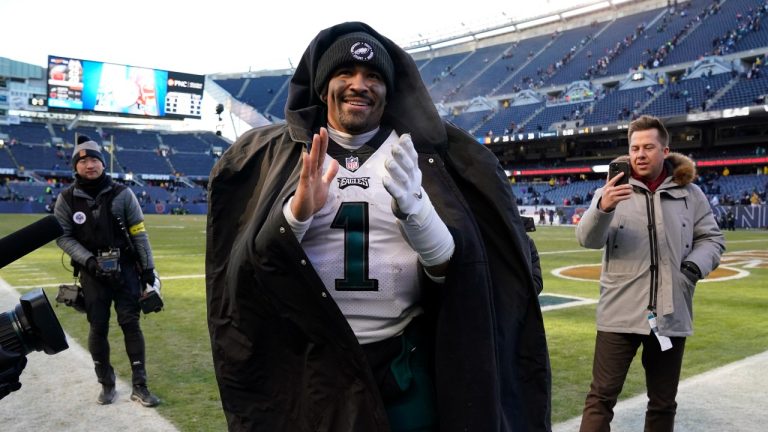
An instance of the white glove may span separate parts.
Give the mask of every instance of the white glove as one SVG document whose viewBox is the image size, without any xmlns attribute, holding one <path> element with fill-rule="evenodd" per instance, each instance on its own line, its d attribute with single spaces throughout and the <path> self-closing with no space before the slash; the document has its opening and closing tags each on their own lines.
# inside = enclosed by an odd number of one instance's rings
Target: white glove
<svg viewBox="0 0 768 432">
<path fill-rule="evenodd" d="M 160 294 L 161 286 L 161 281 L 157 272 L 157 270 L 153 270 L 154 272 L 155 277 L 154 281 L 152 285 L 146 284 L 145 285 L 144 295 L 151 291 L 157 291 L 159 295 Z"/>
<path fill-rule="evenodd" d="M 410 134 L 404 134 L 399 137 L 399 141 L 392 146 L 391 155 L 385 162 L 385 168 L 389 176 L 383 178 L 383 186 L 393 198 L 393 212 L 400 219 L 404 219 L 408 216 L 421 213 L 425 202 L 424 193 L 421 186 L 422 174 L 418 166 L 418 155 L 414 147 Z"/>
<path fill-rule="evenodd" d="M 421 263 L 427 267 L 440 265 L 450 260 L 455 248 L 453 237 L 445 224 L 435 210 L 428 196 L 421 186 L 422 174 L 418 166 L 418 155 L 414 148 L 410 135 L 404 133 L 392 147 L 391 156 L 386 159 L 385 168 L 390 177 L 384 176 L 382 180 L 384 187 L 393 198 L 392 209 L 404 238 L 418 255 Z"/>
</svg>

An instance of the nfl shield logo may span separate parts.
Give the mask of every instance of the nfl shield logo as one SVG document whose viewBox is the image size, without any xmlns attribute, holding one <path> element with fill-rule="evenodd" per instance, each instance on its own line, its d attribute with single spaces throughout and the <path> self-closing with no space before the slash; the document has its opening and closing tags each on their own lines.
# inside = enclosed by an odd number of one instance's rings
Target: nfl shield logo
<svg viewBox="0 0 768 432">
<path fill-rule="evenodd" d="M 345 159 L 346 170 L 355 172 L 359 167 L 359 160 L 357 156 L 350 156 Z"/>
</svg>

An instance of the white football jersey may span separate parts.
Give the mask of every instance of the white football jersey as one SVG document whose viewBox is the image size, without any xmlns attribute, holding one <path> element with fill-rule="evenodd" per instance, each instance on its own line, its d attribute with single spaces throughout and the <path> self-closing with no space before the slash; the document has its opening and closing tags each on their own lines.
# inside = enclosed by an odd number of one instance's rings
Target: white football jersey
<svg viewBox="0 0 768 432">
<path fill-rule="evenodd" d="M 301 243 L 306 254 L 349 323 L 361 344 L 376 342 L 399 334 L 421 310 L 417 305 L 419 298 L 417 255 L 406 242 L 399 229 L 391 209 L 391 197 L 383 186 L 382 178 L 386 173 L 384 163 L 398 137 L 394 130 L 380 147 L 361 165 L 353 158 L 340 165 L 339 171 L 331 185 L 328 198 L 323 208 L 316 213 Z M 332 157 L 326 156 L 326 168 Z"/>
</svg>

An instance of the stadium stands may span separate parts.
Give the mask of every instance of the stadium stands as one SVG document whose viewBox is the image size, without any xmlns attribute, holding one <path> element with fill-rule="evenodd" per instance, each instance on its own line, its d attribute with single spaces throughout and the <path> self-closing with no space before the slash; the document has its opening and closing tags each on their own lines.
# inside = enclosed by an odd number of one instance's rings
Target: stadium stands
<svg viewBox="0 0 768 432">
<path fill-rule="evenodd" d="M 290 77 L 286 76 L 276 76 L 274 77 L 268 76 L 264 77 L 250 79 L 242 92 L 241 99 L 248 104 L 254 107 L 260 112 L 265 113 L 267 108 L 276 95 L 283 87 Z"/>
<path fill-rule="evenodd" d="M 464 99 L 469 99 L 478 95 L 488 95 L 498 93 L 497 91 L 508 78 L 514 75 L 517 70 L 526 60 L 527 56 L 532 55 L 535 49 L 537 52 L 551 37 L 547 35 L 543 35 L 528 39 L 517 41 L 508 46 L 501 56 L 482 72 L 480 76 L 461 89 L 459 93 L 453 98 L 457 101 L 460 96 Z"/>
<path fill-rule="evenodd" d="M 46 124 L 32 123 L 23 123 L 21 124 L 4 126 L 0 125 L 0 132 L 7 134 L 10 142 L 29 144 L 43 144 L 51 142 L 51 134 Z"/>
<path fill-rule="evenodd" d="M 440 77 L 430 89 L 430 93 L 433 99 L 437 101 L 448 101 L 454 97 L 464 86 L 471 82 L 479 75 L 493 62 L 494 62 L 502 56 L 506 46 L 502 45 L 496 45 L 475 50 L 468 56 L 461 59 L 459 63 L 453 64 L 447 74 L 439 74 Z"/>
<path fill-rule="evenodd" d="M 18 167 L 22 167 L 27 170 L 47 170 L 60 171 L 58 170 L 70 171 L 71 167 L 70 162 L 71 158 L 71 154 L 65 154 L 62 150 L 50 147 L 50 144 L 45 145 L 35 144 L 16 144 L 8 148 L 13 155 Z"/>
</svg>

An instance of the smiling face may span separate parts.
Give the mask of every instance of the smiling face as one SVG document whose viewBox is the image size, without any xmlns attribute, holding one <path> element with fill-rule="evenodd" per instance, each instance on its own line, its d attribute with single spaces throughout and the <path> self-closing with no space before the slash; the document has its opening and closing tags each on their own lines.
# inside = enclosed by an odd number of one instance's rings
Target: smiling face
<svg viewBox="0 0 768 432">
<path fill-rule="evenodd" d="M 323 98 L 328 107 L 328 125 L 336 130 L 351 134 L 361 134 L 372 130 L 379 126 L 386 104 L 386 94 L 387 90 L 384 78 L 377 70 L 362 64 L 354 64 L 340 67 L 332 74 Z"/>
<path fill-rule="evenodd" d="M 663 142 L 657 129 L 648 129 L 633 132 L 630 138 L 629 151 L 630 161 L 633 173 L 647 180 L 653 181 L 662 173 L 664 160 L 669 151 L 669 147 Z"/>
</svg>

